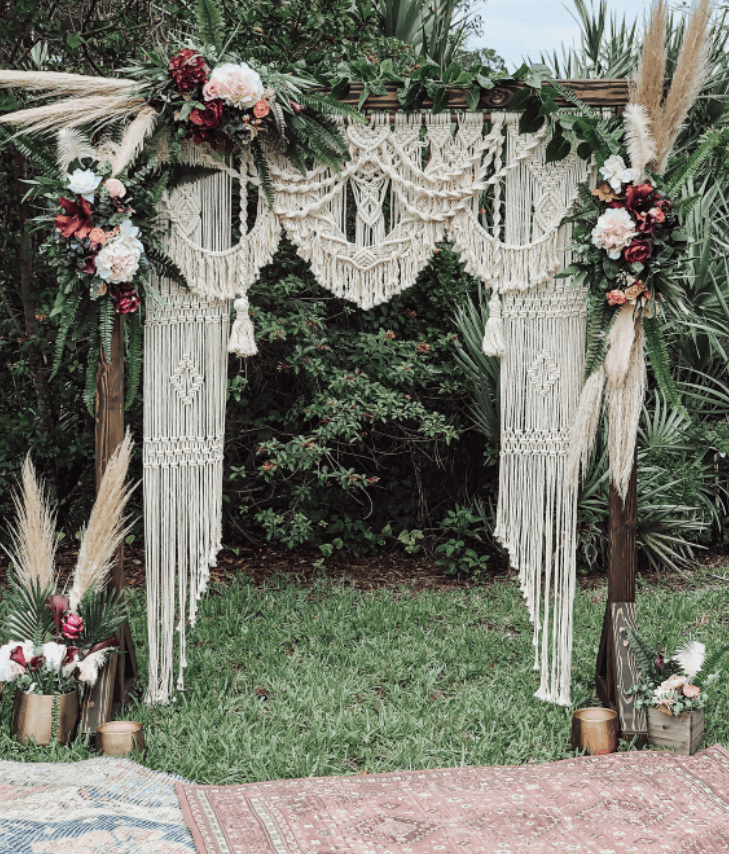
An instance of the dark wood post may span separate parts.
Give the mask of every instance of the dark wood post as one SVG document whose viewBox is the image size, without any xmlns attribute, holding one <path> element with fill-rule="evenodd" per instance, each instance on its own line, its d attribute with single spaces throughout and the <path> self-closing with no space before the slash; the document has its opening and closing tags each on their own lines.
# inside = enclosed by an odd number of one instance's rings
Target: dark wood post
<svg viewBox="0 0 729 854">
<path fill-rule="evenodd" d="M 96 491 L 98 492 L 108 461 L 124 437 L 124 360 L 123 315 L 115 315 L 112 333 L 110 362 L 101 348 L 96 376 L 95 427 Z M 126 623 L 120 633 L 120 644 L 119 653 L 110 657 L 93 689 L 87 693 L 83 705 L 81 723 L 83 731 L 94 734 L 99 725 L 112 718 L 115 708 L 124 703 L 137 673 L 136 659 L 128 625 Z M 120 592 L 124 589 L 124 549 L 122 544 L 118 551 L 108 586 Z"/>
</svg>

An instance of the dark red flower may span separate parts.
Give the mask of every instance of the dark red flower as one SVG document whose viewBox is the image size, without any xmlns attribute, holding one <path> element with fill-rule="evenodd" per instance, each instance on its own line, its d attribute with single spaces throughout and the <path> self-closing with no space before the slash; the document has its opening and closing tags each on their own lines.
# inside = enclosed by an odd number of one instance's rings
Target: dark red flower
<svg viewBox="0 0 729 854">
<path fill-rule="evenodd" d="M 664 658 L 662 654 L 659 652 L 656 656 L 655 660 L 655 664 L 658 669 L 662 669 L 664 662 Z"/>
<path fill-rule="evenodd" d="M 628 263 L 642 263 L 647 260 L 651 253 L 651 246 L 649 242 L 644 240 L 635 240 L 624 250 L 624 256 Z"/>
<path fill-rule="evenodd" d="M 62 667 L 68 664 L 73 662 L 78 656 L 80 652 L 80 649 L 74 646 L 68 646 L 65 654 L 62 660 Z"/>
<path fill-rule="evenodd" d="M 119 646 L 119 639 L 115 634 L 105 640 L 95 644 L 89 649 L 88 653 L 89 655 L 98 651 L 108 648 L 113 648 Z"/>
<path fill-rule="evenodd" d="M 213 129 L 218 127 L 222 118 L 224 102 L 220 99 L 216 99 L 207 102 L 204 111 L 194 107 L 190 114 L 190 119 L 193 124 L 209 129 Z"/>
<path fill-rule="evenodd" d="M 110 291 L 114 304 L 116 314 L 128 314 L 133 313 L 138 309 L 140 302 L 136 289 L 132 285 L 119 284 L 110 286 Z"/>
<path fill-rule="evenodd" d="M 84 265 L 81 271 L 82 273 L 91 275 L 95 275 L 96 272 L 95 261 L 96 254 L 88 256 L 84 259 Z"/>
<path fill-rule="evenodd" d="M 295 113 L 297 114 L 301 113 L 303 109 L 304 109 L 302 105 L 292 100 L 291 99 L 290 104 Z"/>
<path fill-rule="evenodd" d="M 186 48 L 181 50 L 170 59 L 168 67 L 169 72 L 177 87 L 182 92 L 189 92 L 207 80 L 206 66 L 204 58 L 196 51 L 192 49 Z"/>
<path fill-rule="evenodd" d="M 67 596 L 60 594 L 55 594 L 50 596 L 47 602 L 47 606 L 52 612 L 57 634 L 61 632 L 61 625 L 64 612 L 68 610 L 69 606 L 69 599 Z"/>
<path fill-rule="evenodd" d="M 19 645 L 10 653 L 10 660 L 15 663 L 19 664 L 21 667 L 25 668 L 28 666 L 23 651 L 23 647 Z"/>
<path fill-rule="evenodd" d="M 33 657 L 28 664 L 28 668 L 30 672 L 36 672 L 41 669 L 45 661 L 45 656 L 41 654 Z"/>
<path fill-rule="evenodd" d="M 653 207 L 657 199 L 657 194 L 655 188 L 649 183 L 635 185 L 628 185 L 626 192 L 626 206 L 630 212 L 642 211 L 644 212 Z"/>
<path fill-rule="evenodd" d="M 81 197 L 78 203 L 62 197 L 59 203 L 65 214 L 55 216 L 54 225 L 64 238 L 75 236 L 80 240 L 86 240 L 91 230 L 91 207 L 88 201 Z"/>
<path fill-rule="evenodd" d="M 634 214 L 637 230 L 642 234 L 651 234 L 653 231 L 654 224 L 657 220 L 652 216 L 650 212 L 645 214 L 637 212 Z"/>
</svg>

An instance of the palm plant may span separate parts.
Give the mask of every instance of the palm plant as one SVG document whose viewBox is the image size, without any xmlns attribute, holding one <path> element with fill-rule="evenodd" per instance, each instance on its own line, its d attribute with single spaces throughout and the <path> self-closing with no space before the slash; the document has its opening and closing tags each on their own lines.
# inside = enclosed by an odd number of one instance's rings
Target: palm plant
<svg viewBox="0 0 729 854">
<path fill-rule="evenodd" d="M 463 47 L 467 36 L 469 13 L 464 7 L 463 0 L 378 0 L 376 9 L 380 17 L 382 34 L 411 45 L 415 52 L 428 57 L 445 68 L 450 64 L 456 51 Z M 459 20 L 455 20 L 458 11 L 464 11 Z"/>
</svg>

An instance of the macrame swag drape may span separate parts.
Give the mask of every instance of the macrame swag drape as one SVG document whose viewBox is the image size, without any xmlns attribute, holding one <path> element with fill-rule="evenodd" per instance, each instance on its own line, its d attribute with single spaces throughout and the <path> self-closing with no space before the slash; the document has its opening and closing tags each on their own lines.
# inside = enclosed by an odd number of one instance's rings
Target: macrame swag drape
<svg viewBox="0 0 729 854">
<path fill-rule="evenodd" d="M 194 624 L 196 607 L 220 546 L 227 339 L 231 299 L 238 313 L 230 349 L 246 356 L 255 353 L 245 293 L 275 252 L 284 231 L 323 287 L 365 309 L 382 303 L 414 284 L 440 241 L 451 240 L 469 272 L 491 287 L 490 314 L 484 341 L 485 353 L 501 357 L 501 461 L 496 533 L 517 569 L 534 628 L 535 666 L 541 675 L 538 698 L 568 705 L 575 570 L 575 495 L 563 477 L 569 427 L 581 388 L 585 335 L 585 295 L 554 275 L 569 261 L 569 226 L 559 226 L 575 199 L 577 184 L 587 177 L 587 166 L 573 155 L 558 164 L 545 164 L 546 132 L 519 136 L 517 114 L 495 113 L 486 127 L 481 114 L 460 114 L 453 132 L 450 114 L 372 114 L 368 125 L 341 123 L 352 157 L 338 173 L 322 165 L 303 175 L 282 159 L 271 162 L 276 204 L 271 211 L 260 196 L 256 223 L 249 232 L 243 203 L 239 242 L 231 247 L 233 181 L 256 182 L 255 169 L 245 160 L 238 171 L 199 149 L 190 157 L 218 167 L 219 173 L 175 190 L 162 206 L 170 224 L 168 251 L 187 276 L 191 292 L 182 292 L 167 280 L 159 283 L 165 303 L 150 310 L 147 318 L 144 399 L 144 478 L 150 649 L 149 702 L 168 702 L 174 685 L 174 630 L 180 632 L 177 686 L 183 687 L 186 619 Z M 354 204 L 355 240 L 347 234 L 347 207 Z M 479 212 L 483 205 L 491 208 L 488 227 Z M 389 199 L 389 217 L 382 207 Z"/>
</svg>

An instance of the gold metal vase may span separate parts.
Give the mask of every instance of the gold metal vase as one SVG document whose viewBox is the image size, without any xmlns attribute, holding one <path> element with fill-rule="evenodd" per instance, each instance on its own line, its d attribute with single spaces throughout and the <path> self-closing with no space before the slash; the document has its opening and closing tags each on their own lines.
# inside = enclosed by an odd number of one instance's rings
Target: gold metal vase
<svg viewBox="0 0 729 854">
<path fill-rule="evenodd" d="M 32 739 L 40 746 L 48 746 L 54 738 L 61 744 L 65 745 L 74 732 L 79 716 L 78 692 L 74 691 L 63 695 L 45 695 L 29 694 L 17 689 L 15 698 L 10 730 L 10 734 L 23 744 Z"/>
<path fill-rule="evenodd" d="M 618 718 L 616 710 L 601 708 L 585 708 L 574 711 L 572 725 L 572 746 L 574 750 L 582 751 L 590 755 L 601 755 L 616 752 L 618 740 Z"/>
</svg>

